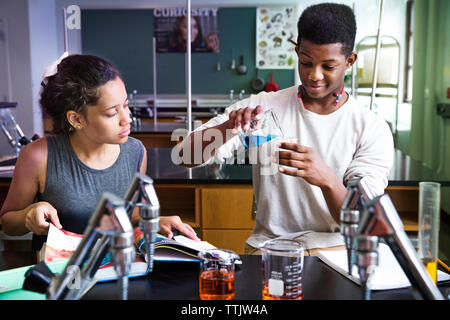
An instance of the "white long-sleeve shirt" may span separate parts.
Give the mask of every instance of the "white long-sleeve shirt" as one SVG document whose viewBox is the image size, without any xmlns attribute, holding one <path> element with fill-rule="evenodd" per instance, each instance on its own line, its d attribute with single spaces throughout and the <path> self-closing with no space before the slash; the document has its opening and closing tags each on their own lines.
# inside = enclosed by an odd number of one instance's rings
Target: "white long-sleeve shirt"
<svg viewBox="0 0 450 320">
<path fill-rule="evenodd" d="M 338 109 L 331 114 L 321 115 L 305 109 L 297 96 L 297 86 L 278 91 L 253 95 L 227 108 L 224 113 L 210 120 L 197 130 L 215 126 L 227 120 L 230 112 L 236 109 L 261 105 L 265 109 L 272 109 L 279 119 L 285 138 L 294 138 L 300 144 L 314 149 L 345 185 L 352 180 L 364 177 L 374 194 L 383 194 L 388 182 L 388 177 L 393 161 L 393 138 L 389 127 L 385 120 L 370 111 L 355 100 L 352 96 Z M 250 150 L 250 155 L 253 166 L 253 183 L 257 209 L 254 229 L 246 243 L 257 248 L 264 240 L 277 237 L 288 237 L 292 234 L 300 234 L 305 236 L 299 238 L 307 249 L 343 245 L 343 238 L 339 232 L 339 224 L 332 217 L 320 188 L 310 184 L 301 178 L 289 176 L 278 172 L 276 165 L 270 162 L 270 156 L 277 141 Z M 222 146 L 209 161 L 222 162 L 233 155 L 234 150 L 242 147 L 239 137 L 235 136 Z M 258 157 L 252 157 L 256 151 Z"/>
</svg>

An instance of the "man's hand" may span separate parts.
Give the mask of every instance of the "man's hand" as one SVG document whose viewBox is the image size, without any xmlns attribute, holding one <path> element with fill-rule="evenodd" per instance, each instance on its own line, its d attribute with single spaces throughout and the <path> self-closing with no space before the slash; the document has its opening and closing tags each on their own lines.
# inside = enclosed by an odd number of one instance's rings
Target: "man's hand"
<svg viewBox="0 0 450 320">
<path fill-rule="evenodd" d="M 299 144 L 293 143 L 283 142 L 278 146 L 282 149 L 288 149 L 279 151 L 279 163 L 280 165 L 292 167 L 292 169 L 284 168 L 279 167 L 279 171 L 288 175 L 300 177 L 304 179 L 311 184 L 322 188 L 327 187 L 336 180 L 336 176 L 333 171 L 313 149 Z"/>
<path fill-rule="evenodd" d="M 262 118 L 263 114 L 263 107 L 259 105 L 254 108 L 250 108 L 250 107 L 238 109 L 231 112 L 230 111 L 228 123 L 228 128 L 232 130 L 232 133 L 236 134 L 244 132 L 248 130 L 252 127 L 255 127 Z M 252 125 L 252 119 L 254 123 Z"/>
<path fill-rule="evenodd" d="M 340 216 L 340 209 L 346 194 L 346 188 L 333 171 L 313 149 L 308 147 L 293 143 L 282 142 L 278 147 L 291 151 L 279 150 L 279 164 L 293 168 L 279 168 L 279 171 L 284 174 L 303 178 L 310 184 L 320 187 L 324 196 L 326 202 L 334 221 L 339 222 Z"/>
</svg>

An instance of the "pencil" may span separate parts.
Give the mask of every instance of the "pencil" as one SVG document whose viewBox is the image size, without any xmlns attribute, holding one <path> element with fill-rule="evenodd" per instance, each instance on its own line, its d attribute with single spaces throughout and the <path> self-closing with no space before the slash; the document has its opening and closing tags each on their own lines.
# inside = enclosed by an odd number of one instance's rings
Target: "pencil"
<svg viewBox="0 0 450 320">
<path fill-rule="evenodd" d="M 296 46 L 298 46 L 298 45 L 294 40 L 290 39 L 289 41 Z"/>
<path fill-rule="evenodd" d="M 449 272 L 450 272 L 450 267 L 445 264 L 444 262 L 439 259 L 438 260 L 438 264 L 439 264 L 445 269 Z"/>
</svg>

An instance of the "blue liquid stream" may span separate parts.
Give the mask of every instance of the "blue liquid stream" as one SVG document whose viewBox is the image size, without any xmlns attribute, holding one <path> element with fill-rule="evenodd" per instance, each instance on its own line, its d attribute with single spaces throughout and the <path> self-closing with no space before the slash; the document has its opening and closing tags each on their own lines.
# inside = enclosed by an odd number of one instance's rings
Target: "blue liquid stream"
<svg viewBox="0 0 450 320">
<path fill-rule="evenodd" d="M 269 135 L 265 136 L 255 135 L 250 135 L 242 134 L 238 136 L 240 137 L 240 139 L 244 146 L 248 149 L 253 147 L 257 147 L 278 137 L 279 136 Z"/>
</svg>

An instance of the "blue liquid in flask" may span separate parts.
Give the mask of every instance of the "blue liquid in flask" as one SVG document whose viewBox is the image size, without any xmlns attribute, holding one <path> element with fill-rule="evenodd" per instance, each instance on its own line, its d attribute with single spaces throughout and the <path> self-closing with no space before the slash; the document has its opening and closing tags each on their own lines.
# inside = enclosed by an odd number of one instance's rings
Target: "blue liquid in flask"
<svg viewBox="0 0 450 320">
<path fill-rule="evenodd" d="M 258 147 L 265 143 L 270 141 L 273 139 L 277 138 L 279 136 L 270 135 L 264 136 L 266 135 L 250 135 L 243 134 L 239 135 L 240 139 L 244 146 L 248 149 L 254 147 Z"/>
</svg>

